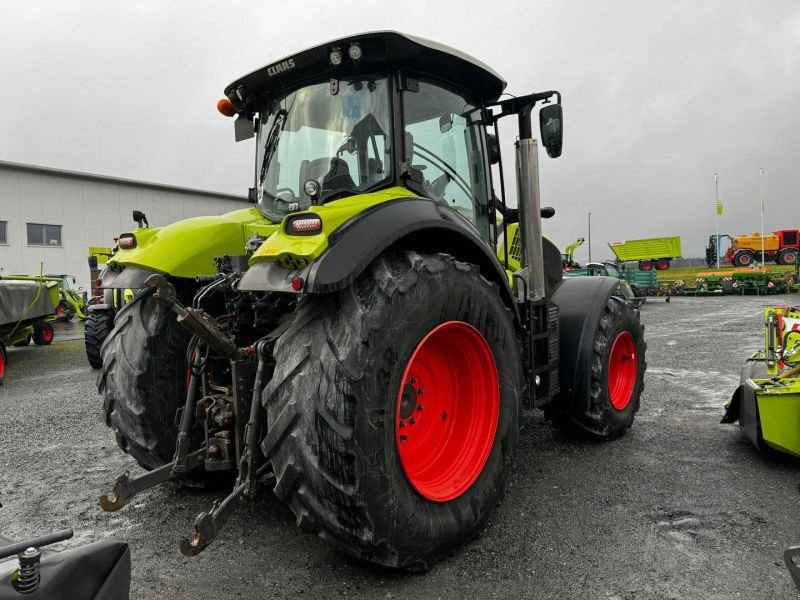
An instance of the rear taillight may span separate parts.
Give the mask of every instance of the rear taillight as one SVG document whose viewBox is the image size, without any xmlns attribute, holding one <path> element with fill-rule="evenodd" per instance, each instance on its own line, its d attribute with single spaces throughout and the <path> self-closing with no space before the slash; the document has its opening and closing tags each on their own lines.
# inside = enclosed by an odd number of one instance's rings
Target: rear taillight
<svg viewBox="0 0 800 600">
<path fill-rule="evenodd" d="M 320 217 L 314 216 L 299 216 L 289 220 L 286 226 L 286 233 L 293 235 L 313 235 L 322 232 L 322 221 Z"/>
<path fill-rule="evenodd" d="M 125 233 L 127 234 L 123 234 L 119 237 L 118 244 L 121 249 L 131 249 L 135 247 L 137 242 L 134 234 L 130 233 Z"/>
</svg>

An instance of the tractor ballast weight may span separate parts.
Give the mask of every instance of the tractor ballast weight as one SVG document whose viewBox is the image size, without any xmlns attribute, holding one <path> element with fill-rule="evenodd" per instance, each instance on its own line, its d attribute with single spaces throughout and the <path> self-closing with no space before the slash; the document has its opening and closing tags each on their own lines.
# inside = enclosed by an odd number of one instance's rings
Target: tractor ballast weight
<svg viewBox="0 0 800 600">
<path fill-rule="evenodd" d="M 423 571 L 477 534 L 500 499 L 516 452 L 521 407 L 540 408 L 572 432 L 598 440 L 624 435 L 638 409 L 645 367 L 645 346 L 637 311 L 618 293 L 618 279 L 562 280 L 559 250 L 542 237 L 541 218 L 555 211 L 540 207 L 537 141 L 533 139 L 531 112 L 538 104 L 542 144 L 552 158 L 561 154 L 561 94 L 550 91 L 499 101 L 506 82 L 481 62 L 433 42 L 388 31 L 345 37 L 283 59 L 230 84 L 217 108 L 235 121 L 236 140 L 258 135 L 255 186 L 250 193 L 260 217 L 241 223 L 233 245 L 213 258 L 218 274 L 196 277 L 196 295 L 178 288 L 188 277 L 135 259 L 137 249 L 159 256 L 159 236 L 136 231 L 132 249 L 118 253 L 103 278 L 109 286 L 144 287 L 122 311 L 105 346 L 100 388 L 105 390 L 107 415 L 119 441 L 150 472 L 117 478 L 112 493 L 99 499 L 104 510 L 120 510 L 136 493 L 166 481 L 226 470 L 238 474 L 232 492 L 196 519 L 193 534 L 181 541 L 180 550 L 190 557 L 202 551 L 219 533 L 241 498 L 252 498 L 264 483 L 295 512 L 298 525 L 357 558 L 392 567 Z M 520 135 L 516 145 L 519 222 L 498 224 L 496 212 L 509 216 L 501 176 L 499 201 L 492 192 L 490 165 L 502 160 L 487 130 L 505 116 L 517 116 Z M 153 376 L 141 377 L 132 363 L 161 337 L 172 339 L 169 356 L 186 355 L 185 371 L 173 373 L 154 366 Z M 180 380 L 185 399 L 170 422 L 169 405 L 130 391 L 157 378 Z M 313 144 L 292 146 L 294 138 L 322 130 Z M 165 422 L 181 423 L 170 439 Z M 187 224 L 185 242 L 194 242 Z"/>
</svg>

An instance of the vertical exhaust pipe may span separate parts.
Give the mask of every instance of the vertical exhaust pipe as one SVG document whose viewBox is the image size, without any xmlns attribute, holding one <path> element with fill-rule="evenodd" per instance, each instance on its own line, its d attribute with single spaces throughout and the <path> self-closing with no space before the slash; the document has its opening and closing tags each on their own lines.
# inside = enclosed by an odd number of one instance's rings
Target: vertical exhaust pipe
<svg viewBox="0 0 800 600">
<path fill-rule="evenodd" d="M 532 138 L 530 108 L 519 113 L 520 138 L 516 143 L 516 176 L 520 218 L 519 225 L 522 237 L 523 263 L 526 268 L 528 301 L 542 301 L 546 296 L 543 260 L 541 209 L 538 162 L 538 142 Z"/>
</svg>

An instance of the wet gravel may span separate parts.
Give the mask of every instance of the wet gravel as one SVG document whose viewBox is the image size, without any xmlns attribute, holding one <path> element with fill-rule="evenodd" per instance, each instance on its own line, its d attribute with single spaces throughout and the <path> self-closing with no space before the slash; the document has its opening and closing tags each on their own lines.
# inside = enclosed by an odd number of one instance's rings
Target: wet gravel
<svg viewBox="0 0 800 600">
<path fill-rule="evenodd" d="M 723 403 L 737 386 L 740 363 L 761 344 L 760 308 L 767 303 L 798 303 L 798 297 L 676 298 L 670 303 L 651 301 L 641 310 L 648 342 L 646 387 L 637 421 L 625 438 L 606 445 L 575 442 L 552 429 L 537 412 L 526 414 L 517 463 L 504 501 L 481 536 L 425 575 L 398 573 L 359 564 L 333 551 L 317 538 L 300 532 L 290 511 L 265 491 L 254 503 L 243 503 L 219 539 L 200 556 L 188 560 L 177 551 L 177 538 L 189 533 L 193 517 L 223 493 L 182 489 L 168 484 L 142 494 L 119 513 L 102 513 L 95 499 L 108 490 L 115 475 L 127 469 L 139 472 L 133 461 L 117 449 L 111 431 L 104 425 L 93 371 L 87 366 L 82 343 L 82 323 L 58 324 L 52 347 L 11 348 L 6 382 L 0 392 L 0 532 L 11 538 L 29 537 L 70 525 L 77 535 L 62 548 L 112 536 L 130 542 L 133 560 L 132 598 L 496 598 L 794 598 L 798 597 L 781 559 L 784 548 L 800 542 L 800 462 L 760 455 L 741 435 L 736 426 L 719 425 Z"/>
</svg>

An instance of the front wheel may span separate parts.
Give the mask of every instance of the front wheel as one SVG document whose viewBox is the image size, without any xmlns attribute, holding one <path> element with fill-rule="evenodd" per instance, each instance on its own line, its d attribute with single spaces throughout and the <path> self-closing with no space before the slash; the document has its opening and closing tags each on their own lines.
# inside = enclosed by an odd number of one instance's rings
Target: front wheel
<svg viewBox="0 0 800 600">
<path fill-rule="evenodd" d="M 387 566 L 423 571 L 480 532 L 502 494 L 517 445 L 521 395 L 524 391 L 520 353 L 512 315 L 499 296 L 498 287 L 481 277 L 478 268 L 444 255 L 424 255 L 408 252 L 381 256 L 350 287 L 334 295 L 305 297 L 300 303 L 293 323 L 275 345 L 275 376 L 262 394 L 270 428 L 261 446 L 276 475 L 275 494 L 290 505 L 299 525 L 352 556 Z"/>
<path fill-rule="evenodd" d="M 114 321 L 115 313 L 111 310 L 96 310 L 88 313 L 85 325 L 84 339 L 85 343 L 85 348 L 88 362 L 93 369 L 100 369 L 102 365 L 101 346 L 114 328 Z"/>
<path fill-rule="evenodd" d="M 68 304 L 62 300 L 56 308 L 56 312 L 57 320 L 62 321 L 70 321 L 73 315 Z"/>
<path fill-rule="evenodd" d="M 616 296 L 607 298 L 605 309 L 596 326 L 591 352 L 591 383 L 589 389 L 589 410 L 583 414 L 562 417 L 562 424 L 578 436 L 596 440 L 611 440 L 622 436 L 632 424 L 640 403 L 640 396 L 644 386 L 645 358 L 646 344 L 638 312 L 625 300 Z"/>
<path fill-rule="evenodd" d="M 733 257 L 732 262 L 734 266 L 749 266 L 753 263 L 755 254 L 747 250 L 741 251 L 735 253 Z"/>
<path fill-rule="evenodd" d="M 797 250 L 790 248 L 783 248 L 778 255 L 776 262 L 781 265 L 794 265 L 797 260 Z"/>
</svg>

